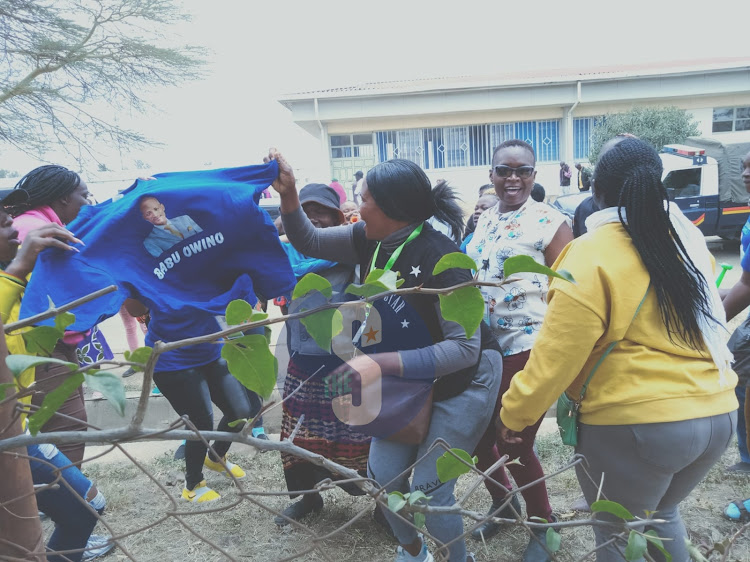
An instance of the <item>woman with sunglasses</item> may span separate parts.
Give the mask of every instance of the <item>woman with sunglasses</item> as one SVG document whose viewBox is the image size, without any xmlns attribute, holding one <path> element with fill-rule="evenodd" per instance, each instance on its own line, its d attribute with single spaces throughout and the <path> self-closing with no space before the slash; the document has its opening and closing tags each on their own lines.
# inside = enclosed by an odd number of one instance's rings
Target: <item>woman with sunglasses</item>
<svg viewBox="0 0 750 562">
<path fill-rule="evenodd" d="M 500 418 L 495 421 L 499 440 L 514 442 L 520 430 L 532 423 L 564 392 L 578 401 L 584 384 L 589 384 L 580 405 L 576 452 L 587 460 L 576 466 L 576 475 L 588 503 L 603 499 L 619 503 L 635 517 L 651 517 L 657 521 L 641 531 L 653 531 L 674 562 L 692 560 L 686 545 L 687 532 L 680 515 L 680 505 L 723 454 L 732 438 L 736 421 L 735 373 L 731 369 L 732 356 L 727 347 L 725 311 L 713 280 L 715 265 L 703 235 L 668 197 L 662 181 L 663 165 L 656 150 L 638 138 L 621 138 L 605 143 L 595 170 L 592 191 L 599 210 L 586 219 L 588 233 L 566 247 L 555 265 L 575 276 L 576 284 L 553 279 L 544 324 L 525 369 L 516 375 L 503 400 Z M 597 562 L 623 561 L 624 538 L 620 519 L 605 512 L 595 514 L 600 524 L 594 527 Z M 667 558 L 649 544 L 648 559 L 662 561 Z"/>
<path fill-rule="evenodd" d="M 499 200 L 497 204 L 483 213 L 478 219 L 473 238 L 466 248 L 467 254 L 475 260 L 479 267 L 478 277 L 479 281 L 498 282 L 504 280 L 503 265 L 506 258 L 521 255 L 530 256 L 542 265 L 551 266 L 573 235 L 563 215 L 548 205 L 533 200 L 530 196 L 535 180 L 535 154 L 532 146 L 521 140 L 507 140 L 495 148 L 489 176 Z M 523 369 L 542 323 L 546 309 L 547 277 L 540 274 L 515 274 L 513 281 L 500 287 L 481 287 L 486 305 L 485 319 L 503 352 L 503 373 L 500 391 L 495 408 L 498 413 L 503 393 L 507 390 L 514 375 Z M 544 476 L 542 467 L 533 449 L 534 439 L 543 417 L 539 417 L 536 423 L 525 429 L 520 444 L 497 443 L 494 428 L 488 428 L 475 452 L 479 459 L 478 467 L 485 471 L 505 453 L 512 459 L 520 458 L 521 464 L 510 464 L 509 468 L 519 488 Z M 552 521 L 553 517 L 545 484 L 541 483 L 522 491 L 528 516 Z M 506 490 L 485 480 L 492 499 L 491 513 L 504 518 L 515 518 L 514 511 L 520 511 L 518 499 L 514 497 L 510 505 L 500 510 L 506 498 Z M 532 537 L 522 560 L 537 562 L 548 559 L 541 545 Z M 488 538 L 498 533 L 499 525 L 492 522 L 487 522 L 471 533 L 475 539 Z M 491 475 L 507 489 L 510 485 L 505 469 L 501 467 Z"/>
</svg>

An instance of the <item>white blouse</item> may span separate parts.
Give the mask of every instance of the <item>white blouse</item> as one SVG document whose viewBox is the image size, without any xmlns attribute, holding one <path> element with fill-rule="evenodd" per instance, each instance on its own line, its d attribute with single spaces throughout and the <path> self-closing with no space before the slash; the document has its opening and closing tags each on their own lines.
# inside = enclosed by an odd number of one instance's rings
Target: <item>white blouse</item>
<svg viewBox="0 0 750 562">
<path fill-rule="evenodd" d="M 504 279 L 503 264 L 508 257 L 519 255 L 528 255 L 542 265 L 546 265 L 544 253 L 565 218 L 563 214 L 546 204 L 537 202 L 530 198 L 521 208 L 505 213 L 500 213 L 498 204 L 482 213 L 477 223 L 474 235 L 466 249 L 467 254 L 477 262 L 479 269 L 478 281 L 498 281 Z M 503 355 L 514 355 L 530 349 L 541 326 L 546 309 L 546 296 L 548 289 L 548 277 L 540 274 L 524 273 L 513 275 L 517 281 L 498 287 L 480 287 L 485 301 L 485 319 L 503 350 Z"/>
</svg>

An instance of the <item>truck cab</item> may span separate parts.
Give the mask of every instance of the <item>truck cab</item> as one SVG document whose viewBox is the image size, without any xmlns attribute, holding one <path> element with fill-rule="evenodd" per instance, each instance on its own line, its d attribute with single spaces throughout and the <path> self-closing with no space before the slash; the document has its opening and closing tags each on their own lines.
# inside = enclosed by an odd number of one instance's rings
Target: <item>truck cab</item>
<svg viewBox="0 0 750 562">
<path fill-rule="evenodd" d="M 732 170 L 728 163 L 724 163 L 728 170 L 721 170 L 717 159 L 707 155 L 704 148 L 686 145 L 666 145 L 660 155 L 664 167 L 663 180 L 669 199 L 677 204 L 683 212 L 706 236 L 715 235 L 728 239 L 739 239 L 742 228 L 750 215 L 747 193 L 742 199 L 727 186 L 720 185 L 720 177 L 727 183 L 731 181 L 731 171 L 739 178 L 739 170 Z M 719 173 L 725 171 L 726 178 Z"/>
</svg>

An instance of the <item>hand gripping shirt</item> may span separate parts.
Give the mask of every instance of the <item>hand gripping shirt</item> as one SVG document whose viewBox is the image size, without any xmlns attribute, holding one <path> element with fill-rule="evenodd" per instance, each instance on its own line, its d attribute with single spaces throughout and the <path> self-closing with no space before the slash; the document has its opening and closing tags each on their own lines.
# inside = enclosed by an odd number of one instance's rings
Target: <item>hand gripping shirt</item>
<svg viewBox="0 0 750 562">
<path fill-rule="evenodd" d="M 159 340 L 167 342 L 208 334 L 219 330 L 218 317 L 222 317 L 229 302 L 235 299 L 244 299 L 254 303 L 256 294 L 268 299 L 291 292 L 295 278 L 270 217 L 258 205 L 260 195 L 277 176 L 277 163 L 206 171 L 158 174 L 155 180 L 139 180 L 118 198 L 93 206 L 82 207 L 79 217 L 67 227 L 86 244 L 78 247 L 80 253 L 51 249 L 42 252 L 26 291 L 21 310 L 22 318 L 42 312 L 49 307 L 48 295 L 55 304 L 63 304 L 113 284 L 120 290 L 73 309 L 77 319 L 70 329 L 82 331 L 117 313 L 127 297 L 138 299 L 150 309 L 151 317 L 146 342 L 148 346 Z M 206 364 L 220 357 L 220 346 L 208 343 L 180 349 L 161 355 L 156 371 L 180 370 Z M 165 224 L 172 225 L 172 232 L 159 227 Z"/>
<path fill-rule="evenodd" d="M 478 281 L 497 282 L 504 279 L 503 264 L 507 258 L 519 255 L 529 255 L 539 264 L 546 265 L 544 252 L 565 219 L 562 214 L 547 204 L 536 202 L 530 198 L 523 206 L 515 211 L 500 213 L 498 204 L 484 212 L 479 219 L 472 239 L 465 252 L 478 263 L 479 270 Z M 548 277 L 541 274 L 526 273 L 514 275 L 515 282 L 498 287 L 480 287 L 485 301 L 485 319 L 502 350 L 503 355 L 514 355 L 530 349 L 540 328 L 546 309 L 546 296 L 548 289 Z"/>
</svg>

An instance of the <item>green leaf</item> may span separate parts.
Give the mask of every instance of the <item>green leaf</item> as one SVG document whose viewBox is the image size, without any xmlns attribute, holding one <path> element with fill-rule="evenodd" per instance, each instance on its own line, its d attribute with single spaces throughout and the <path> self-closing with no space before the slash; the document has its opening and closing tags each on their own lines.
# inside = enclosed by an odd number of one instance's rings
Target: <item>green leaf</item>
<svg viewBox="0 0 750 562">
<path fill-rule="evenodd" d="M 413 492 L 409 496 L 408 501 L 410 505 L 414 505 L 417 501 L 421 500 L 425 500 L 425 503 L 432 499 L 432 496 L 427 496 L 421 491 L 418 490 Z"/>
<path fill-rule="evenodd" d="M 321 276 L 314 273 L 308 273 L 300 279 L 295 287 L 292 295 L 292 299 L 297 299 L 302 297 L 312 291 L 318 291 L 329 300 L 332 296 L 332 287 L 330 282 Z"/>
<path fill-rule="evenodd" d="M 478 269 L 475 261 L 467 255 L 461 252 L 454 252 L 443 256 L 436 264 L 433 271 L 433 275 L 437 275 L 449 269 L 456 268 L 474 270 Z"/>
<path fill-rule="evenodd" d="M 561 537 L 559 533 L 552 528 L 548 528 L 546 532 L 546 545 L 548 549 L 552 552 L 556 552 L 560 549 L 561 543 Z"/>
<path fill-rule="evenodd" d="M 145 347 L 140 347 L 135 350 L 131 352 L 127 350 L 124 353 L 124 357 L 126 361 L 143 364 L 145 366 L 151 356 L 153 349 L 147 346 L 143 346 Z M 144 368 L 135 365 L 131 367 L 137 372 L 142 372 Z"/>
<path fill-rule="evenodd" d="M 398 287 L 399 273 L 389 270 L 377 269 L 373 269 L 367 276 L 365 280 L 365 284 L 379 284 L 387 288 L 387 290 L 394 290 Z"/>
<path fill-rule="evenodd" d="M 470 467 L 463 463 L 451 453 L 453 453 L 471 465 L 475 465 L 477 461 L 477 457 L 472 457 L 465 451 L 461 449 L 453 448 L 449 451 L 446 451 L 442 456 L 437 459 L 436 464 L 438 477 L 443 484 L 455 478 L 470 471 Z"/>
<path fill-rule="evenodd" d="M 483 319 L 485 306 L 483 297 L 480 291 L 477 287 L 463 287 L 445 295 L 443 294 L 439 295 L 442 316 L 446 320 L 457 322 L 464 328 L 467 338 L 471 338 L 478 328 Z"/>
<path fill-rule="evenodd" d="M 246 301 L 241 299 L 237 299 L 230 302 L 227 306 L 225 314 L 225 318 L 228 325 L 237 325 L 245 323 L 252 317 L 254 310 L 252 306 Z"/>
<path fill-rule="evenodd" d="M 380 269 L 375 269 L 366 277 L 364 285 L 350 284 L 344 292 L 365 298 L 377 295 L 386 292 L 394 291 L 403 284 L 405 280 L 398 277 L 398 273 L 391 271 L 387 271 Z"/>
<path fill-rule="evenodd" d="M 393 491 L 388 496 L 388 509 L 395 513 L 399 511 L 406 505 L 407 501 L 402 493 L 398 491 Z"/>
<path fill-rule="evenodd" d="M 28 353 L 50 356 L 57 342 L 63 335 L 61 331 L 54 327 L 50 326 L 38 326 L 22 334 Z"/>
<path fill-rule="evenodd" d="M 51 418 L 72 392 L 78 388 L 84 381 L 84 373 L 78 373 L 67 378 L 56 388 L 46 394 L 40 408 L 33 414 L 29 418 L 28 430 L 35 436 L 43 425 Z"/>
<path fill-rule="evenodd" d="M 366 284 L 360 285 L 351 283 L 345 290 L 346 293 L 365 298 L 371 297 L 383 293 L 387 292 L 390 290 L 379 284 Z"/>
<path fill-rule="evenodd" d="M 240 325 L 245 323 L 263 320 L 269 316 L 265 313 L 257 311 L 247 302 L 241 299 L 237 299 L 230 302 L 226 308 L 225 317 L 227 325 L 232 326 Z"/>
<path fill-rule="evenodd" d="M 26 370 L 41 364 L 51 363 L 67 365 L 71 371 L 78 369 L 78 365 L 65 361 L 49 357 L 38 357 L 26 355 L 10 355 L 5 358 L 6 364 L 15 377 L 17 377 Z"/>
<path fill-rule="evenodd" d="M 232 428 L 242 425 L 248 422 L 248 418 L 240 418 L 240 419 L 229 422 L 228 421 L 228 426 Z"/>
<path fill-rule="evenodd" d="M 607 512 L 626 521 L 636 519 L 627 509 L 617 502 L 606 500 L 597 500 L 590 506 L 592 513 L 601 512 Z"/>
<path fill-rule="evenodd" d="M 227 340 L 222 347 L 221 355 L 227 362 L 229 370 L 245 387 L 259 394 L 264 398 L 268 398 L 271 394 L 276 382 L 278 362 L 271 352 L 265 336 L 261 334 L 253 334 Z"/>
<path fill-rule="evenodd" d="M 635 531 L 630 531 L 630 532 L 624 554 L 626 561 L 640 560 L 647 550 L 647 542 L 644 536 Z"/>
<path fill-rule="evenodd" d="M 347 287 L 345 292 L 366 298 L 386 292 L 394 291 L 403 284 L 405 280 L 399 278 L 399 273 L 380 269 L 375 269 L 370 272 L 362 285 L 352 284 Z"/>
<path fill-rule="evenodd" d="M 343 316 L 339 309 L 327 309 L 299 319 L 308 332 L 313 338 L 318 345 L 322 349 L 330 353 L 332 339 L 343 330 Z"/>
<path fill-rule="evenodd" d="M 575 283 L 573 276 L 568 272 L 564 270 L 555 271 L 548 267 L 540 264 L 531 257 L 526 255 L 521 255 L 508 258 L 503 262 L 504 277 L 507 278 L 516 273 L 539 273 L 551 277 L 555 277 Z"/>
<path fill-rule="evenodd" d="M 418 528 L 423 528 L 425 524 L 425 516 L 423 513 L 419 512 L 415 512 L 413 515 L 413 521 L 414 525 Z"/>
<path fill-rule="evenodd" d="M 75 319 L 75 315 L 69 312 L 64 312 L 55 317 L 55 328 L 59 330 L 63 335 L 66 328 L 74 323 Z"/>
<path fill-rule="evenodd" d="M 664 556 L 666 562 L 672 562 L 672 555 L 665 550 L 662 539 L 658 537 L 658 533 L 654 530 L 650 530 L 645 533 L 646 540 L 659 550 Z"/>
<path fill-rule="evenodd" d="M 86 385 L 93 390 L 101 392 L 110 404 L 120 416 L 124 416 L 126 403 L 125 390 L 121 377 L 109 372 L 92 369 L 84 374 Z"/>
</svg>

